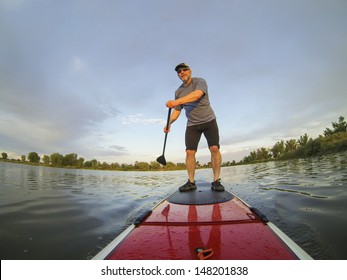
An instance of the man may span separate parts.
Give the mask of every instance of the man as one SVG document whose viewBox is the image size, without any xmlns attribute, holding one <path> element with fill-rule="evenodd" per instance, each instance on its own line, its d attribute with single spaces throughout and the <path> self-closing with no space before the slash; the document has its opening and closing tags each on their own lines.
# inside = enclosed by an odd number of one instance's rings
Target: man
<svg viewBox="0 0 347 280">
<path fill-rule="evenodd" d="M 167 107 L 174 108 L 173 112 L 170 117 L 169 127 L 164 127 L 164 132 L 169 132 L 171 124 L 178 119 L 183 108 L 186 110 L 187 124 L 185 136 L 186 150 L 186 166 L 188 174 L 188 182 L 178 189 L 182 192 L 196 190 L 195 175 L 196 160 L 195 156 L 202 133 L 203 133 L 208 143 L 211 154 L 211 161 L 214 178 L 210 188 L 215 191 L 224 191 L 224 186 L 220 183 L 221 158 L 221 154 L 219 150 L 219 133 L 215 115 L 210 105 L 206 81 L 201 78 L 192 77 L 192 72 L 189 66 L 182 62 L 175 67 L 178 77 L 183 81 L 182 85 L 175 91 L 175 100 L 169 100 L 166 104 Z"/>
</svg>

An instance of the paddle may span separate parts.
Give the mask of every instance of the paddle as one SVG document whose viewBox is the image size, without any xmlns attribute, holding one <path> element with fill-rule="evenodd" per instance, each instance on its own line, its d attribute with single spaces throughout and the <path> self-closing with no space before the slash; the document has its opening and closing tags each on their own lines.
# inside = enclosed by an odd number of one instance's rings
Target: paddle
<svg viewBox="0 0 347 280">
<path fill-rule="evenodd" d="M 167 137 L 168 132 L 165 132 L 165 137 L 163 151 L 162 155 L 157 158 L 157 162 L 163 165 L 166 165 L 166 160 L 164 155 L 165 151 L 165 150 L 166 145 Z M 169 127 L 169 123 L 171 114 L 171 108 L 169 108 L 168 113 L 167 122 L 166 127 L 168 128 Z"/>
</svg>

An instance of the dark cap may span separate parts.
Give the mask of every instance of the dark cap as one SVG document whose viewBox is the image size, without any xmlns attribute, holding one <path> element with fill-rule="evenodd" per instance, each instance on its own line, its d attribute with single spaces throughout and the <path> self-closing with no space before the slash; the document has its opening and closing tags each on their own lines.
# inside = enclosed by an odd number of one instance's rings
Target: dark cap
<svg viewBox="0 0 347 280">
<path fill-rule="evenodd" d="M 178 70 L 178 69 L 182 68 L 186 68 L 190 69 L 190 67 L 185 63 L 182 63 L 178 64 L 175 68 L 176 73 Z"/>
</svg>

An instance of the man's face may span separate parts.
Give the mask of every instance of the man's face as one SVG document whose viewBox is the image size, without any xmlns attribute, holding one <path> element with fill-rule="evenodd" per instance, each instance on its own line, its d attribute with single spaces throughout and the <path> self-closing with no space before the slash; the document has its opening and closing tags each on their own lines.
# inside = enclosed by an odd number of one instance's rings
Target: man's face
<svg viewBox="0 0 347 280">
<path fill-rule="evenodd" d="M 191 77 L 191 73 L 192 73 L 190 69 L 188 68 L 180 68 L 179 70 L 178 68 L 177 74 L 180 79 L 184 82 L 187 82 Z"/>
</svg>

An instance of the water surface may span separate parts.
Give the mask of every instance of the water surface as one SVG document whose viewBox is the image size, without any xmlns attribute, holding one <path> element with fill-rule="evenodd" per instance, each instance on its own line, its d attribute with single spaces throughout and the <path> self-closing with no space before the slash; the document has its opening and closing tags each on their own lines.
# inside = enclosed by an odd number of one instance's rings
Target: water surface
<svg viewBox="0 0 347 280">
<path fill-rule="evenodd" d="M 15 164 L 0 162 L 0 214 L 1 226 L 0 231 L 1 259 L 90 259 L 146 210 L 151 208 L 185 182 L 187 177 L 185 171 L 161 172 L 118 172 L 63 169 Z M 287 234 L 315 259 L 347 259 L 347 156 L 345 152 L 332 155 L 301 160 L 273 162 L 222 168 L 222 179 L 226 189 L 233 192 L 251 205 L 260 209 L 267 217 Z M 211 181 L 212 170 L 197 170 L 197 179 Z"/>
</svg>

